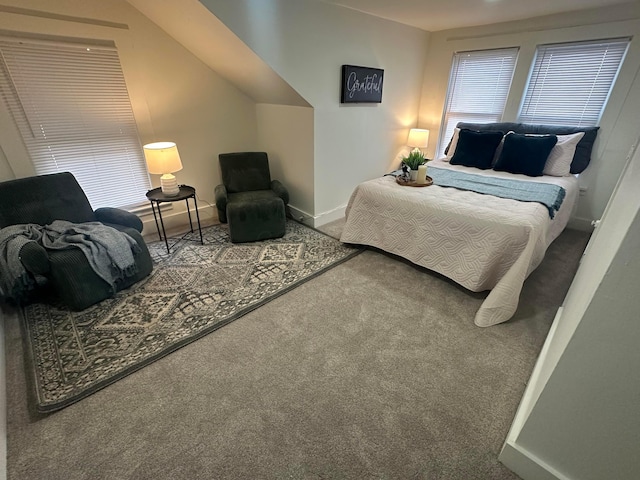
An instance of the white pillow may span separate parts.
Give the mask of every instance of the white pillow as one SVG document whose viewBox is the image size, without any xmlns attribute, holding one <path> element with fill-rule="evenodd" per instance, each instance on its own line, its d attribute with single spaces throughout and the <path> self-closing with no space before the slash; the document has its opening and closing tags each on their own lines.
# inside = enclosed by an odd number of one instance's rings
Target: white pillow
<svg viewBox="0 0 640 480">
<path fill-rule="evenodd" d="M 557 139 L 557 143 L 551 151 L 544 166 L 543 175 L 560 176 L 566 176 L 570 175 L 570 168 L 577 145 L 586 132 L 577 132 L 579 133 L 564 135 L 556 135 Z M 551 134 L 525 134 L 528 136 L 547 136 Z"/>
<path fill-rule="evenodd" d="M 551 151 L 545 165 L 543 172 L 544 175 L 559 176 L 566 176 L 570 175 L 570 168 L 575 152 L 577 144 L 586 133 L 582 132 L 577 133 L 568 135 L 557 135 L 557 143 Z"/>
<path fill-rule="evenodd" d="M 457 145 L 459 136 L 460 128 L 455 128 L 454 131 L 448 151 L 444 159 L 446 161 L 451 161 L 449 160 L 453 157 Z"/>
</svg>

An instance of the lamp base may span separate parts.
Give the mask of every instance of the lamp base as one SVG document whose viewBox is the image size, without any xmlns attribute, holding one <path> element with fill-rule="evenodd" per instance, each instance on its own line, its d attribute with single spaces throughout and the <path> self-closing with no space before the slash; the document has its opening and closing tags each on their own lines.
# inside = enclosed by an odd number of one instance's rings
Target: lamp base
<svg viewBox="0 0 640 480">
<path fill-rule="evenodd" d="M 161 179 L 161 187 L 162 193 L 168 196 L 177 196 L 180 192 L 176 177 L 172 173 L 162 174 Z"/>
</svg>

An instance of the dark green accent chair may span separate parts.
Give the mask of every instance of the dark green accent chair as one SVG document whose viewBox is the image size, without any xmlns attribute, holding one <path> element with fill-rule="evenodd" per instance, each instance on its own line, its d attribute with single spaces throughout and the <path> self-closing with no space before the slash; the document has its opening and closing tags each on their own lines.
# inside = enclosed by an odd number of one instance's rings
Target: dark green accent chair
<svg viewBox="0 0 640 480">
<path fill-rule="evenodd" d="M 34 223 L 44 226 L 56 220 L 65 220 L 73 223 L 98 222 L 111 226 L 126 233 L 136 240 L 141 250 L 135 255 L 137 274 L 116 282 L 116 292 L 127 288 L 149 275 L 154 267 L 147 247 L 141 235 L 143 223 L 135 214 L 116 208 L 101 208 L 93 210 L 84 192 L 73 175 L 68 172 L 60 173 L 23 178 L 0 183 L 0 229 L 10 225 Z M 27 272 L 45 277 L 62 303 L 74 310 L 82 310 L 113 295 L 110 285 L 96 274 L 80 249 L 76 248 L 46 251 L 38 242 L 32 241 L 25 244 L 20 251 L 20 259 Z"/>
<path fill-rule="evenodd" d="M 267 154 L 263 152 L 220 153 L 219 160 L 223 184 L 215 187 L 215 198 L 219 221 L 229 224 L 230 238 L 233 243 L 250 242 L 281 237 L 285 234 L 286 217 L 289 195 L 287 190 L 280 181 L 271 179 Z"/>
</svg>

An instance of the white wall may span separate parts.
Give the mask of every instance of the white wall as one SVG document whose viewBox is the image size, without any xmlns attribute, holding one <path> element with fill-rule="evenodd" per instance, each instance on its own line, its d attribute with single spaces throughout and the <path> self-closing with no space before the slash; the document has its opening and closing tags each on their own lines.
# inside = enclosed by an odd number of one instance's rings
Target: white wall
<svg viewBox="0 0 640 480">
<path fill-rule="evenodd" d="M 212 70 L 124 0 L 111 0 L 107 3 L 99 0 L 60 0 L 53 2 L 46 0 L 8 0 L 2 3 L 37 11 L 35 15 L 7 13 L 0 8 L 0 30 L 114 41 L 118 49 L 142 143 L 163 140 L 175 141 L 179 147 L 184 168 L 176 174 L 179 182 L 191 185 L 196 188 L 204 218 L 213 217 L 213 209 L 205 206 L 214 203 L 213 187 L 220 182 L 217 154 L 222 152 L 257 149 L 257 121 L 254 101 Z M 0 101 L 0 146 L 8 161 L 4 163 L 0 154 L 0 180 L 34 174 L 19 136 L 12 129 L 12 120 Z M 145 228 L 155 232 L 155 225 L 151 216 L 145 216 Z M 46 17 L 50 13 L 70 16 L 65 19 Z M 184 211 L 183 203 L 174 204 L 176 213 Z M 159 186 L 159 176 L 151 175 L 153 186 Z M 104 25 L 105 21 L 124 25 L 121 27 Z"/>
<path fill-rule="evenodd" d="M 590 479 L 613 478 L 619 479 L 636 478 L 640 468 L 638 452 L 640 425 L 640 414 L 637 409 L 640 398 L 640 384 L 637 380 L 640 358 L 637 352 L 640 341 L 640 299 L 637 294 L 640 277 L 640 197 L 636 189 L 640 181 L 640 148 L 628 163 L 585 254 L 541 354 L 500 457 L 503 462 L 526 480 L 544 478 Z"/>
<path fill-rule="evenodd" d="M 286 187 L 290 196 L 290 206 L 292 214 L 298 220 L 302 219 L 307 223 L 314 224 L 310 220 L 313 216 L 314 206 L 313 191 L 314 187 L 313 150 L 314 144 L 313 109 L 306 107 L 265 104 L 258 104 L 256 108 L 258 125 L 258 142 L 260 150 L 268 152 L 270 163 L 271 178 L 280 180 Z"/>
<path fill-rule="evenodd" d="M 640 3 L 636 2 L 632 4 L 538 18 L 530 20 L 436 32 L 431 35 L 420 109 L 420 126 L 431 130 L 429 153 L 435 152 L 448 83 L 448 78 L 453 54 L 458 51 L 510 47 L 520 47 L 519 56 L 503 120 L 515 122 L 537 44 L 578 41 L 603 38 L 640 35 Z M 637 113 L 640 109 L 640 41 L 637 37 L 632 43 L 609 101 L 600 123 L 600 128 L 590 167 L 580 176 L 581 187 L 587 188 L 585 196 L 581 196 L 572 226 L 580 228 L 588 228 L 591 220 L 600 218 L 623 167 L 626 154 L 637 135 Z"/>
<path fill-rule="evenodd" d="M 310 106 L 293 89 L 216 17 L 209 12 L 198 0 L 126 0 L 211 68 L 232 83 L 258 103 L 265 103 L 295 106 Z"/>
<path fill-rule="evenodd" d="M 406 140 L 408 129 L 416 124 L 421 84 L 429 34 L 423 31 L 332 5 L 304 0 L 202 0 L 203 4 L 239 37 L 304 98 L 314 108 L 314 188 L 313 213 L 317 224 L 330 220 L 336 215 L 340 215 L 357 183 L 386 173 Z M 340 69 L 342 64 L 352 64 L 385 69 L 382 104 L 344 106 L 339 103 L 340 87 Z"/>
</svg>

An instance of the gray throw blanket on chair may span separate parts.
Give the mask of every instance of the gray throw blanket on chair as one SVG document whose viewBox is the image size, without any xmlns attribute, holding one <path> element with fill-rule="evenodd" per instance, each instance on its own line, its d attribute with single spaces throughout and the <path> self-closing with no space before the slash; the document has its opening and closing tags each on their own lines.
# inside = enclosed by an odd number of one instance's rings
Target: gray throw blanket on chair
<svg viewBox="0 0 640 480">
<path fill-rule="evenodd" d="M 24 293 L 32 289 L 35 283 L 33 279 L 27 272 L 21 262 L 20 257 L 20 250 L 27 242 L 34 241 L 41 242 L 43 226 L 32 224 L 21 224 L 19 225 L 13 225 L 0 229 L 0 297 L 11 299 L 19 299 L 23 297 Z"/>
<path fill-rule="evenodd" d="M 56 220 L 51 224 L 44 227 L 32 224 L 10 226 L 0 230 L 0 289 L 3 296 L 16 299 L 33 284 L 19 259 L 19 251 L 26 242 L 33 240 L 37 241 L 47 250 L 78 248 L 83 252 L 95 273 L 109 284 L 115 293 L 115 281 L 136 274 L 136 268 L 134 256 L 140 249 L 136 241 L 130 236 L 116 229 L 97 222 L 91 222 L 75 224 L 67 221 Z"/>
</svg>

